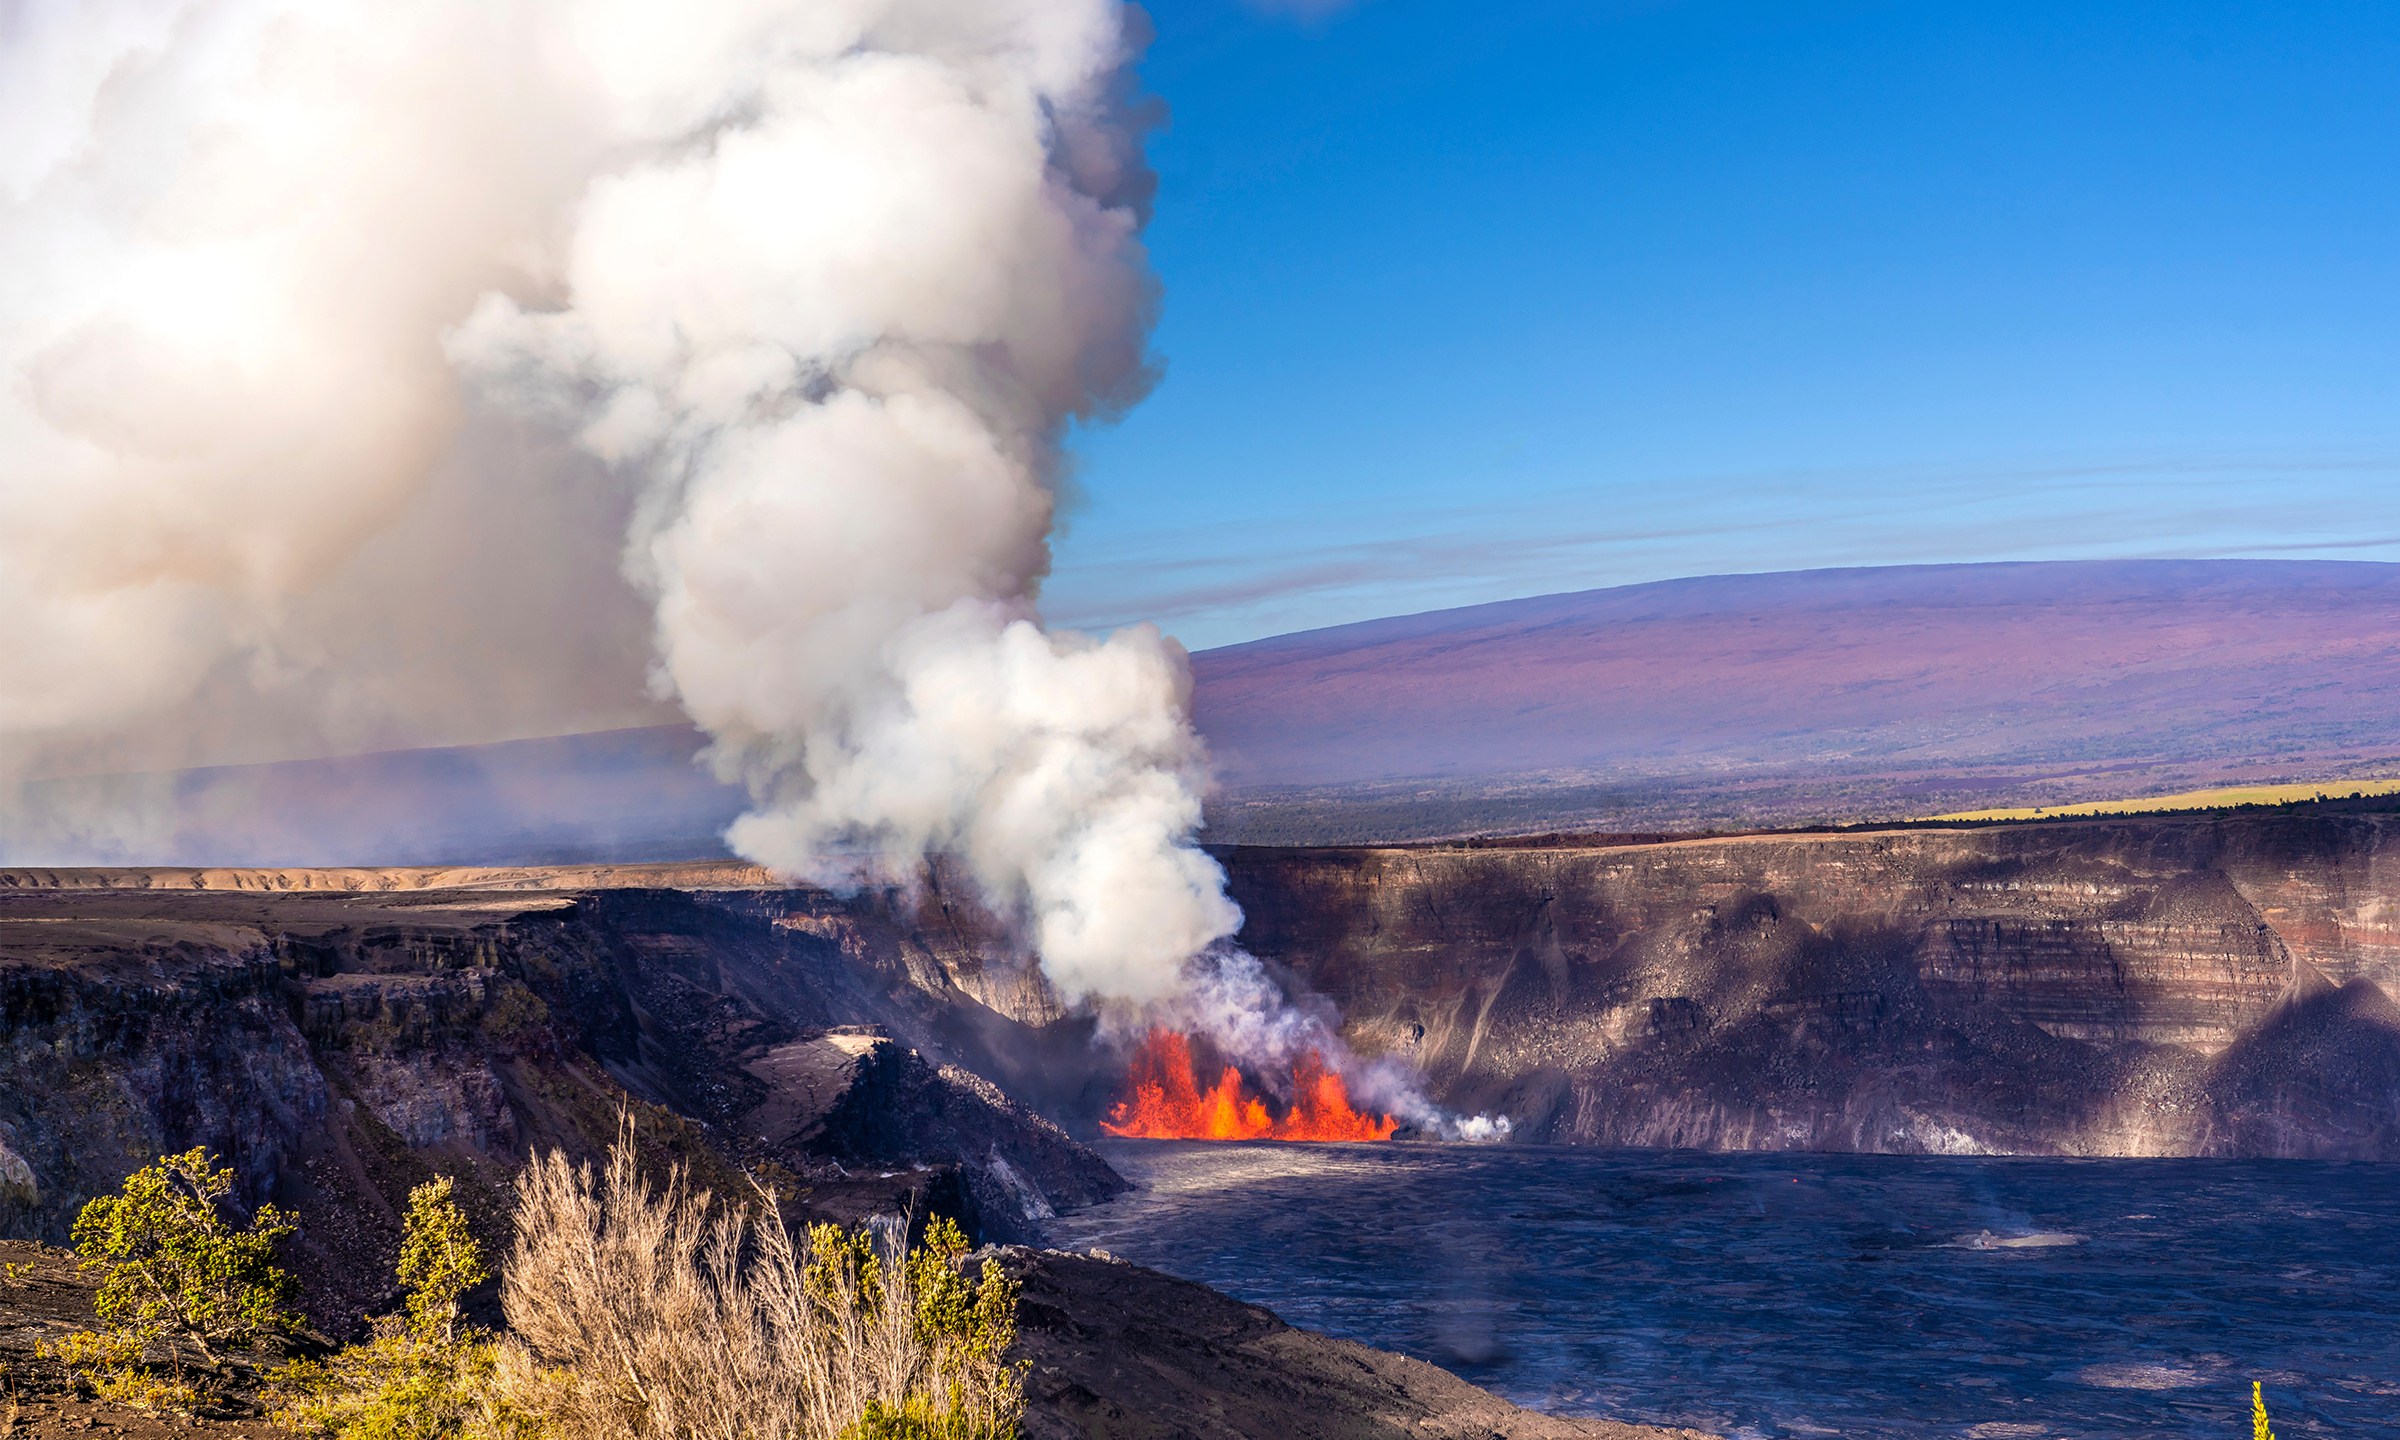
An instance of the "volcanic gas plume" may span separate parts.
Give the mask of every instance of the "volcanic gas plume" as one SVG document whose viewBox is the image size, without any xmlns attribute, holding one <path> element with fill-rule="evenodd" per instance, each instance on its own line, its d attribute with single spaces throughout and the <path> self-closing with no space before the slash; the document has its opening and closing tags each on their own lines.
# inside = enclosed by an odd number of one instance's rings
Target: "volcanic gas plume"
<svg viewBox="0 0 2400 1440">
<path fill-rule="evenodd" d="M 111 0 L 0 7 L 0 454 L 0 777 L 288 754 L 574 729 L 671 702 L 712 735 L 711 763 L 754 798 L 727 838 L 740 853 L 798 878 L 913 883 L 928 853 L 953 857 L 1022 933 L 1058 997 L 1120 1018 L 1173 1010 L 1235 1055 L 1283 1064 L 1281 996 L 1251 987 L 1232 1008 L 1209 998 L 1240 918 L 1197 834 L 1203 773 L 1182 648 L 1146 625 L 1096 637 L 1045 628 L 1037 608 L 1070 426 L 1106 420 L 1145 392 L 1156 289 L 1140 239 L 1151 190 L 1137 82 L 1138 13 L 1109 0 Z M 0 828 L 0 859 L 140 860 L 146 816 L 111 813 Z M 1322 1024 L 1308 1047 L 1346 1065 Z"/>
<path fill-rule="evenodd" d="M 1325 1141 L 1346 1142 L 1388 1140 L 1398 1127 L 1393 1117 L 1364 1114 L 1354 1108 L 1342 1077 L 1325 1069 L 1322 1057 L 1314 1051 L 1303 1054 L 1292 1068 L 1293 1095 L 1280 1116 L 1272 1115 L 1265 1100 L 1247 1087 L 1237 1067 L 1225 1065 L 1216 1084 L 1203 1092 L 1189 1039 L 1172 1031 L 1153 1028 L 1134 1053 L 1127 1078 L 1127 1095 L 1101 1123 L 1109 1133 L 1125 1138 L 1162 1139 Z"/>
<path fill-rule="evenodd" d="M 585 511 L 619 515 L 617 585 L 649 603 L 649 685 L 711 732 L 714 763 L 756 796 L 731 840 L 744 855 L 815 878 L 909 877 L 929 850 L 957 856 L 1026 933 L 1062 999 L 1155 1000 L 1178 989 L 1182 965 L 1236 928 L 1214 864 L 1194 846 L 1201 760 L 1186 719 L 1183 651 L 1146 626 L 1100 638 L 1045 630 L 1036 611 L 1067 428 L 1139 398 L 1156 289 L 1139 240 L 1149 196 L 1129 13 L 1113 0 L 526 0 L 140 0 L 36 4 L 0 19 L 0 368 L 0 601 L 0 771 L 101 765 L 96 736 L 183 763 L 233 757 L 151 741 L 225 732 L 227 712 L 271 712 L 298 749 L 360 736 L 403 742 L 400 710 L 489 712 L 512 667 L 466 642 L 352 650 L 315 629 L 318 615 L 459 605 L 541 677 L 615 616 L 577 566 L 545 564 L 541 537 L 586 544 Z M 486 455 L 463 437 L 476 424 L 552 435 L 591 458 L 511 554 L 481 554 L 472 512 L 447 527 L 460 552 L 360 570 L 351 563 L 418 514 L 445 466 L 489 494 L 515 493 L 526 454 Z M 491 571 L 566 577 L 528 625 L 482 582 Z M 552 692 L 494 722 L 574 724 L 592 697 Z M 627 684 L 618 711 L 642 705 L 640 656 L 593 665 Z M 457 600 L 416 577 L 453 570 Z"/>
</svg>

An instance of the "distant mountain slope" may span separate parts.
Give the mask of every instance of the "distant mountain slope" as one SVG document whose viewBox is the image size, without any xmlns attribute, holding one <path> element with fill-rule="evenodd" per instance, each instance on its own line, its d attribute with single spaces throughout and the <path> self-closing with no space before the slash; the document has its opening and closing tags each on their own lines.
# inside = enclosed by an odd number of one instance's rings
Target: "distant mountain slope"
<svg viewBox="0 0 2400 1440">
<path fill-rule="evenodd" d="M 1892 817 L 1981 804 L 2096 798 L 2255 775 L 2308 778 L 2400 763 L 2400 565 L 2337 562 L 2121 561 L 1854 569 L 1692 579 L 1491 604 L 1279 637 L 1196 655 L 1196 714 L 1221 773 L 1220 828 L 1245 840 L 1317 841 L 1593 826 L 1630 828 Z"/>
<path fill-rule="evenodd" d="M 1492 604 L 1295 634 L 1195 655 L 1195 713 L 1221 773 L 1209 838 L 1264 843 L 1382 842 L 1489 832 L 1685 829 L 1905 817 L 1983 807 L 2123 797 L 2246 780 L 2400 773 L 2400 565 L 2308 562 L 2140 561 L 1887 568 L 1701 578 Z M 700 858 L 724 853 L 719 836 L 743 800 L 693 763 L 702 738 L 685 726 L 42 786 L 32 798 L 39 809 L 111 816 L 118 838 L 77 848 L 24 843 L 25 827 L 0 824 L 0 861 L 22 865 L 92 859 L 201 864 L 499 864 Z"/>
<path fill-rule="evenodd" d="M 743 793 L 719 783 L 695 761 L 704 738 L 689 726 L 663 726 L 488 744 L 143 775 L 49 781 L 28 787 L 29 821 L 0 825 L 0 861 L 13 864 L 116 863 L 260 866 L 355 865 L 493 865 L 694 859 L 724 855 L 720 832 L 742 811 Z"/>
</svg>

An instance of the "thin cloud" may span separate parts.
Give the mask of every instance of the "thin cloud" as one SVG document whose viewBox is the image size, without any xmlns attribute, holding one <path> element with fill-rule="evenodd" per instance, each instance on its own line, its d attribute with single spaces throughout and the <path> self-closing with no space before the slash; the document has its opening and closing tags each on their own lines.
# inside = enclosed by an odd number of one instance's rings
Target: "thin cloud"
<svg viewBox="0 0 2400 1440">
<path fill-rule="evenodd" d="M 1502 506 L 1430 507 L 1399 518 L 1381 534 L 1352 534 L 1322 543 L 1262 547 L 1260 521 L 1199 527 L 1130 542 L 1088 562 L 1063 564 L 1050 589 L 1050 609 L 1080 625 L 1108 627 L 1146 618 L 1164 623 L 1196 648 L 1390 614 L 1706 573 L 1929 562 L 2388 553 L 2400 559 L 2400 537 L 2358 534 L 2358 491 L 2400 471 L 2400 456 L 2114 458 L 2100 462 L 1700 477 L 1671 485 L 1557 491 Z"/>
</svg>

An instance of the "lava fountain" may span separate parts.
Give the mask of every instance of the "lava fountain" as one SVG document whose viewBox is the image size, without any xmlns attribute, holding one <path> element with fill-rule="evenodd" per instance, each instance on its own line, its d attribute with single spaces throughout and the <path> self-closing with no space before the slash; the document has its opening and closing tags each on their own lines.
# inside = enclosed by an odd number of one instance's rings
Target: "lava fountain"
<svg viewBox="0 0 2400 1440">
<path fill-rule="evenodd" d="M 1110 1134 L 1125 1138 L 1166 1139 L 1322 1141 L 1347 1142 L 1387 1140 L 1398 1126 L 1390 1115 L 1374 1116 L 1355 1109 L 1342 1077 L 1326 1069 L 1319 1054 L 1305 1053 L 1293 1066 L 1294 1100 L 1280 1118 L 1271 1115 L 1264 1098 L 1248 1089 L 1237 1069 L 1228 1065 L 1213 1088 L 1202 1091 L 1189 1040 L 1173 1030 L 1153 1029 L 1135 1051 L 1128 1070 L 1128 1094 L 1101 1123 Z"/>
</svg>

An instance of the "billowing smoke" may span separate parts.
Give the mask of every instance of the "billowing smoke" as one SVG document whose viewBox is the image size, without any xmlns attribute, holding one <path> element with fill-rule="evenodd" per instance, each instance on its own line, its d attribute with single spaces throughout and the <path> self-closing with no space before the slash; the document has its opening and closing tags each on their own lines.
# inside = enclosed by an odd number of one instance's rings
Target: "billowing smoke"
<svg viewBox="0 0 2400 1440">
<path fill-rule="evenodd" d="M 1138 239 L 1148 198 L 1125 12 L 1111 0 L 625 1 L 34 3 L 1 11 L 0 345 L 15 384 L 0 403 L 1 741 L 16 769 L 70 767 L 97 737 L 241 729 L 220 713 L 314 712 L 295 744 L 490 737 L 409 734 L 412 697 L 488 710 L 508 658 L 461 677 L 450 645 L 384 650 L 338 685 L 325 610 L 464 611 L 358 567 L 460 470 L 499 507 L 533 469 L 583 480 L 547 491 L 561 534 L 588 550 L 596 511 L 651 618 L 651 696 L 676 702 L 716 738 L 715 760 L 759 800 L 731 837 L 741 852 L 797 873 L 909 872 L 928 850 L 953 852 L 1025 927 L 1062 995 L 1155 999 L 1238 919 L 1197 848 L 1199 753 L 1183 717 L 1183 655 L 1147 628 L 1098 639 L 1044 632 L 1035 617 L 1066 427 L 1139 398 L 1154 289 Z M 587 565 L 546 563 L 540 540 L 466 562 L 429 542 L 414 572 L 567 570 L 511 651 L 572 654 L 598 608 Z M 493 454 L 468 443 L 529 419 L 590 456 Z M 519 729 L 586 719 L 589 696 L 520 704 Z M 621 660 L 581 667 L 621 683 L 641 673 Z M 472 509 L 441 537 L 472 542 Z"/>
<path fill-rule="evenodd" d="M 815 879 L 912 878 L 930 852 L 954 856 L 1024 933 L 1062 999 L 1182 1013 L 1247 1056 L 1338 1046 L 1225 945 L 1241 919 L 1196 837 L 1204 762 L 1187 721 L 1184 654 L 1148 626 L 1095 637 L 1045 630 L 1036 614 L 1069 429 L 1140 398 L 1155 289 L 1139 239 L 1149 200 L 1128 11 L 1108 0 L 23 0 L 0 20 L 0 357 L 13 381 L 0 399 L 0 756 L 18 773 L 134 754 L 187 762 L 227 735 L 274 747 L 495 738 L 673 703 L 713 736 L 712 761 L 755 798 L 728 838 L 743 855 Z"/>
<path fill-rule="evenodd" d="M 0 547 L 0 776 L 174 767 L 667 719 L 641 690 L 646 610 L 616 575 L 629 499 L 568 447 L 518 422 L 470 416 L 441 337 L 497 286 L 530 293 L 604 146 L 573 114 L 538 10 L 512 5 L 21 0 L 0 5 Z M 140 817 L 92 813 L 60 822 L 97 843 L 113 830 L 138 847 Z"/>
<path fill-rule="evenodd" d="M 452 337 L 452 355 L 490 388 L 569 423 L 584 445 L 645 487 L 629 555 L 632 578 L 657 601 L 657 679 L 716 740 L 717 764 L 747 781 L 760 803 L 730 834 L 738 851 L 784 870 L 833 879 L 856 867 L 908 874 L 929 850 L 957 854 L 992 898 L 1021 920 L 1062 998 L 1156 999 L 1178 988 L 1181 965 L 1239 924 L 1214 863 L 1194 847 L 1201 759 L 1185 718 L 1183 654 L 1148 627 L 1097 639 L 1045 632 L 1035 615 L 1067 423 L 1124 405 L 1140 393 L 1153 286 L 1138 239 L 1148 186 L 1126 97 L 1124 13 L 1106 0 L 885 3 L 770 8 L 662 66 L 654 41 L 629 46 L 599 100 L 620 161 L 595 178 L 578 203 L 552 292 L 531 302 L 490 296 Z"/>
</svg>

